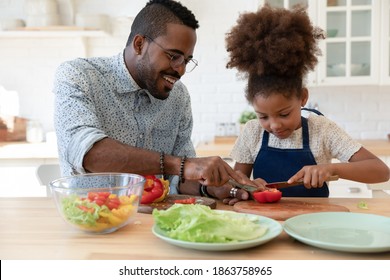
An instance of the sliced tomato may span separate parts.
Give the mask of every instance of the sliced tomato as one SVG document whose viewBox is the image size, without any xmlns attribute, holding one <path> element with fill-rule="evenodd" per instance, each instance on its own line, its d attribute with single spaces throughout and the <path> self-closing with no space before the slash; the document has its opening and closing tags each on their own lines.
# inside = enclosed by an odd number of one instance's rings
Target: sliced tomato
<svg viewBox="0 0 390 280">
<path fill-rule="evenodd" d="M 107 200 L 98 198 L 94 200 L 91 202 L 95 202 L 97 205 L 101 206 L 105 204 L 106 201 Z"/>
<path fill-rule="evenodd" d="M 110 210 L 114 209 L 119 207 L 120 203 L 119 199 L 117 197 L 113 197 L 109 196 L 112 194 L 109 192 L 89 192 L 87 196 L 87 199 L 91 202 L 95 203 L 100 206 L 106 205 Z"/>
<path fill-rule="evenodd" d="M 254 199 L 258 202 L 261 203 L 269 203 L 276 202 L 280 200 L 282 196 L 282 194 L 279 190 L 275 189 L 271 189 L 269 190 L 262 191 L 258 192 L 255 192 L 252 194 Z"/>
<path fill-rule="evenodd" d="M 115 198 L 107 198 L 107 199 L 104 204 L 111 210 L 113 209 L 117 209 L 121 203 L 118 197 L 113 197 Z"/>
<path fill-rule="evenodd" d="M 101 200 L 105 201 L 109 196 L 110 194 L 110 192 L 89 192 L 88 194 L 88 198 L 90 201 Z"/>
<path fill-rule="evenodd" d="M 174 200 L 174 203 L 181 204 L 195 204 L 196 200 L 196 198 L 192 197 L 191 198 L 185 199 L 180 199 Z"/>
</svg>

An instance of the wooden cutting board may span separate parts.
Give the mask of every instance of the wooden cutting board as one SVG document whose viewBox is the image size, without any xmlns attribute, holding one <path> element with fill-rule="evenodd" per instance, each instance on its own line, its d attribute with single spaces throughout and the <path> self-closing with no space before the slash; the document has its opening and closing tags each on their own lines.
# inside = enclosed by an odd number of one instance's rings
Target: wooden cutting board
<svg viewBox="0 0 390 280">
<path fill-rule="evenodd" d="M 321 212 L 349 212 L 349 209 L 343 206 L 333 204 L 313 203 L 303 202 L 294 200 L 290 200 L 282 198 L 281 200 L 275 203 L 259 203 L 253 200 L 247 201 L 243 201 L 237 202 L 234 206 L 235 211 L 244 213 L 255 214 L 268 217 L 277 220 L 283 221 L 287 219 L 298 215 L 310 213 Z"/>
<path fill-rule="evenodd" d="M 138 210 L 139 213 L 143 213 L 150 214 L 152 213 L 153 209 L 163 210 L 167 209 L 173 205 L 175 200 L 183 199 L 187 199 L 193 197 L 197 198 L 196 199 L 196 204 L 199 204 L 208 206 L 212 209 L 216 209 L 216 201 L 213 199 L 205 197 L 186 195 L 169 195 L 161 202 L 149 204 L 140 204 Z"/>
</svg>

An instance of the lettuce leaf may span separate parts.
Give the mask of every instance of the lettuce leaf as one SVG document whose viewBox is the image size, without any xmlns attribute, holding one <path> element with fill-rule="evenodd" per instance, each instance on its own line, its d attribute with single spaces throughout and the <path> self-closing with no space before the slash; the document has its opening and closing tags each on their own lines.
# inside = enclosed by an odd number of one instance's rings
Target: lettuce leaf
<svg viewBox="0 0 390 280">
<path fill-rule="evenodd" d="M 186 241 L 195 242 L 218 243 L 236 242 L 255 239 L 264 235 L 268 228 L 259 224 L 258 217 L 252 217 L 229 211 L 221 212 L 212 210 L 209 206 L 196 204 L 192 205 L 180 204 L 176 204 L 166 210 L 162 210 L 154 209 L 152 213 L 155 223 L 165 234 L 171 238 Z"/>
<path fill-rule="evenodd" d="M 66 219 L 70 222 L 76 224 L 92 226 L 96 225 L 96 221 L 99 217 L 99 212 L 101 207 L 95 203 L 88 202 L 87 200 L 80 200 L 80 198 L 75 195 L 67 197 L 62 200 L 62 205 L 63 213 Z M 90 208 L 94 208 L 95 211 L 92 213 L 86 212 L 77 207 L 81 205 Z"/>
</svg>

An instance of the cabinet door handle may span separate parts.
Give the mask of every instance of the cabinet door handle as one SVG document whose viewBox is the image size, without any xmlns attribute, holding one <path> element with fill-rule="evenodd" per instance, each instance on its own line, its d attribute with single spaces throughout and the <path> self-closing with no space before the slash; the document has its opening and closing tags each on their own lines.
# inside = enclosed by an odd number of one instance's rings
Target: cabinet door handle
<svg viewBox="0 0 390 280">
<path fill-rule="evenodd" d="M 348 190 L 350 193 L 360 193 L 361 191 L 361 189 L 357 187 L 349 187 Z"/>
</svg>

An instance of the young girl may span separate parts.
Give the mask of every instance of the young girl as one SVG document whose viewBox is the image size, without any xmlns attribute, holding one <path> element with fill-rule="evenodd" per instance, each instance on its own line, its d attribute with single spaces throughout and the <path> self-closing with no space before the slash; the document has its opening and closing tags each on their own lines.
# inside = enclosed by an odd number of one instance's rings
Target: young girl
<svg viewBox="0 0 390 280">
<path fill-rule="evenodd" d="M 242 14 L 238 20 L 237 24 L 226 37 L 227 47 L 230 57 L 227 68 L 236 68 L 248 79 L 246 97 L 258 116 L 258 120 L 249 121 L 238 138 L 231 153 L 232 158 L 236 161 L 235 169 L 250 177 L 252 173 L 257 185 L 262 186 L 267 182 L 284 181 L 303 181 L 303 185 L 282 189 L 283 197 L 292 196 L 329 197 L 329 191 L 326 181 L 332 175 L 337 175 L 341 178 L 366 183 L 376 183 L 389 180 L 389 168 L 379 159 L 355 141 L 335 123 L 323 116 L 316 113 L 310 113 L 307 118 L 302 117 L 301 110 L 305 105 L 309 97 L 308 91 L 303 82 L 308 71 L 313 70 L 317 62 L 317 56 L 320 52 L 316 41 L 324 38 L 320 29 L 313 27 L 304 9 L 300 7 L 289 10 L 264 6 L 258 12 Z M 221 199 L 237 193 L 230 186 L 225 186 L 226 191 L 210 187 L 208 191 Z M 225 198 L 225 203 L 233 204 L 244 197 Z M 337 158 L 341 163 L 331 163 L 332 158 Z"/>
</svg>

